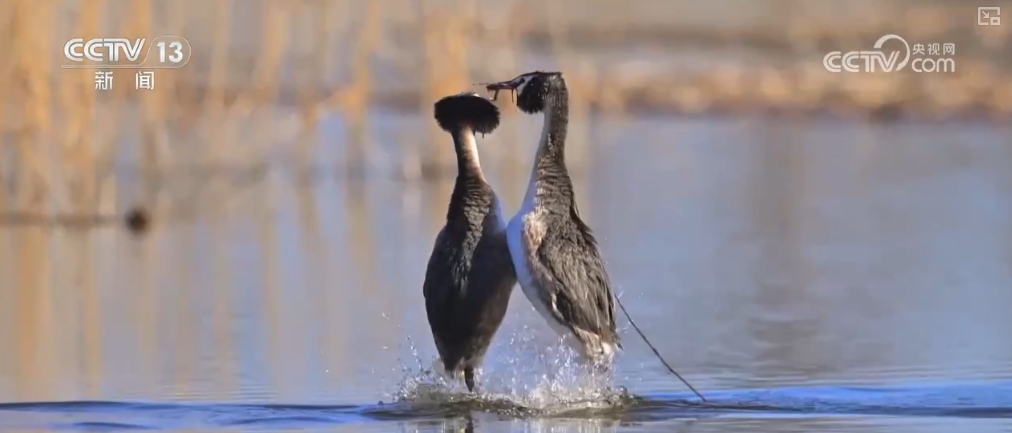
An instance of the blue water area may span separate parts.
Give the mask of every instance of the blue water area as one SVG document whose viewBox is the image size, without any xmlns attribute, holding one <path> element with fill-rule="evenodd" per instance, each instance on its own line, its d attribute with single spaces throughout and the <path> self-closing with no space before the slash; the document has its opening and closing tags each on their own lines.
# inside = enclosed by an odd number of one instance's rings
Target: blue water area
<svg viewBox="0 0 1012 433">
<path fill-rule="evenodd" d="M 631 395 L 599 405 L 576 405 L 549 410 L 529 408 L 506 399 L 473 398 L 463 394 L 449 395 L 442 401 L 404 401 L 366 405 L 233 404 L 227 403 L 196 404 L 99 401 L 28 402 L 0 404 L 0 429 L 38 429 L 88 431 L 114 431 L 197 428 L 323 428 L 340 424 L 453 418 L 470 416 L 473 412 L 485 412 L 508 418 L 564 417 L 599 418 L 633 422 L 667 420 L 683 418 L 744 417 L 801 417 L 855 415 L 1012 419 L 1012 381 L 1008 382 L 925 384 L 882 387 L 789 387 L 708 392 L 708 402 L 703 402 L 687 393 L 660 393 L 638 396 Z"/>
</svg>

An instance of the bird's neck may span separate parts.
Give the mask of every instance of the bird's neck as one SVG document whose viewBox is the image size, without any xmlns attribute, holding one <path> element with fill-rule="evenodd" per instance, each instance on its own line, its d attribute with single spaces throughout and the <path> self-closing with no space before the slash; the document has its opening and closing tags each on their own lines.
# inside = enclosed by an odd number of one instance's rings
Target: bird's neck
<svg viewBox="0 0 1012 433">
<path fill-rule="evenodd" d="M 448 224 L 464 224 L 468 226 L 480 224 L 480 220 L 472 221 L 473 212 L 469 211 L 474 208 L 483 206 L 487 200 L 487 185 L 480 164 L 474 133 L 468 129 L 463 129 L 453 134 L 454 145 L 457 158 L 458 171 L 450 201 L 447 214 Z"/>
<path fill-rule="evenodd" d="M 525 203 L 535 203 L 549 196 L 559 199 L 572 201 L 572 186 L 565 160 L 565 144 L 568 125 L 568 95 L 564 87 L 551 93 L 546 101 L 544 109 L 544 123 L 529 182 L 529 186 L 525 198 Z"/>
<path fill-rule="evenodd" d="M 481 168 L 475 135 L 471 129 L 464 128 L 453 134 L 453 139 L 457 161 L 458 173 L 458 179 L 462 178 L 478 180 L 484 180 L 483 172 Z"/>
</svg>

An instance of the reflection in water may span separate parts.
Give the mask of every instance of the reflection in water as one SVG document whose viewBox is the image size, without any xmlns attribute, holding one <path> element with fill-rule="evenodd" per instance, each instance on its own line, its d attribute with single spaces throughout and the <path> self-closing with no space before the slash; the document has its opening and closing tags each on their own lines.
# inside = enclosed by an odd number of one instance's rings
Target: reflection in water
<svg viewBox="0 0 1012 433">
<path fill-rule="evenodd" d="M 507 431 L 518 431 L 538 433 L 547 432 L 598 433 L 605 433 L 618 431 L 619 421 L 600 419 L 566 419 L 544 420 L 517 420 L 504 422 L 495 417 L 481 418 L 476 419 L 470 415 L 459 418 L 442 420 L 408 421 L 402 428 L 403 433 L 462 433 Z M 667 431 L 680 431 L 677 429 Z"/>
<path fill-rule="evenodd" d="M 784 120 L 598 120 L 590 127 L 583 169 L 574 170 L 582 211 L 596 231 L 619 294 L 662 353 L 702 390 L 827 383 L 873 385 L 917 380 L 1012 379 L 1011 317 L 1006 313 L 1012 299 L 1012 160 L 1007 131 L 978 126 L 802 124 Z M 436 355 L 422 311 L 421 277 L 452 186 L 452 178 L 412 186 L 380 176 L 370 181 L 317 176 L 312 181 L 273 165 L 264 181 L 218 201 L 215 208 L 187 220 L 156 225 L 148 237 L 135 238 L 109 227 L 90 231 L 25 227 L 0 229 L 0 354 L 0 397 L 2 401 L 83 400 L 207 401 L 348 404 L 374 403 L 399 382 L 405 365 L 426 367 Z M 514 119 L 480 148 L 491 179 L 510 214 L 523 195 L 539 122 Z M 476 414 L 474 419 L 404 421 L 404 431 L 613 431 L 627 428 L 612 420 L 501 420 Z M 854 419 L 666 421 L 647 429 L 710 431 L 737 425 L 761 431 L 882 429 L 905 420 Z M 638 394 L 684 391 L 626 328 L 626 351 L 619 359 L 617 382 Z M 502 369 L 525 325 L 549 343 L 550 335 L 518 291 L 499 337 L 490 350 L 489 367 Z M 937 431 L 962 431 L 961 427 L 938 422 Z M 379 116 L 379 134 L 394 118 Z"/>
<path fill-rule="evenodd" d="M 16 280 L 15 287 L 25 287 L 31 290 L 20 290 L 14 294 L 16 309 L 11 316 L 15 319 L 4 327 L 16 328 L 14 349 L 4 351 L 15 354 L 16 361 L 14 381 L 15 388 L 14 397 L 18 399 L 32 399 L 53 392 L 51 380 L 56 373 L 52 368 L 55 359 L 50 348 L 55 341 L 50 332 L 52 328 L 51 301 L 49 278 L 49 250 L 50 234 L 41 228 L 29 228 L 16 235 L 15 245 L 20 247 L 15 249 L 18 260 L 17 270 L 13 274 Z"/>
</svg>

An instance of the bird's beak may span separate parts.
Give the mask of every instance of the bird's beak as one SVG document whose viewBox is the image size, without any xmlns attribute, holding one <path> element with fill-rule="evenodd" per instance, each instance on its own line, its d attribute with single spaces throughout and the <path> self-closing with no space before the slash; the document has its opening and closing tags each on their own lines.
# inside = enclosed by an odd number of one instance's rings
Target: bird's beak
<svg viewBox="0 0 1012 433">
<path fill-rule="evenodd" d="M 493 92 L 493 97 L 491 98 L 494 102 L 496 100 L 500 91 L 504 90 L 508 90 L 512 91 L 518 88 L 524 81 L 524 77 L 521 76 L 508 81 L 486 84 L 486 90 Z"/>
<path fill-rule="evenodd" d="M 486 89 L 490 91 L 507 90 L 511 90 L 515 89 L 521 85 L 524 81 L 524 77 L 518 77 L 511 80 L 495 83 L 491 83 L 486 85 Z"/>
</svg>

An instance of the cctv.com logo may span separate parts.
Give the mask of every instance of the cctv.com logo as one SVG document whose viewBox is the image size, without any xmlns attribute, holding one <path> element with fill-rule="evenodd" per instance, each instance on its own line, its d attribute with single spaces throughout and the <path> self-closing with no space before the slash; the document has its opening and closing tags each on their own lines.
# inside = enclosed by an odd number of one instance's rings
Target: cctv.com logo
<svg viewBox="0 0 1012 433">
<path fill-rule="evenodd" d="M 878 39 L 873 46 L 874 50 L 848 51 L 850 52 L 832 51 L 824 56 L 823 63 L 827 71 L 835 73 L 842 72 L 874 72 L 878 71 L 889 72 L 900 71 L 909 63 L 913 72 L 924 73 L 955 72 L 955 60 L 950 57 L 924 57 L 925 51 L 922 44 L 916 44 L 914 51 L 903 37 L 893 34 L 888 34 Z M 894 39 L 903 44 L 901 49 L 891 51 L 887 54 L 882 49 L 885 43 Z M 926 54 L 938 56 L 942 53 L 938 50 Z M 954 54 L 954 46 L 945 43 L 947 49 L 950 45 Z M 911 60 L 912 55 L 918 55 Z M 903 56 L 900 61 L 901 51 Z"/>
</svg>

